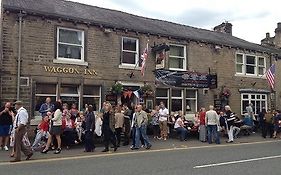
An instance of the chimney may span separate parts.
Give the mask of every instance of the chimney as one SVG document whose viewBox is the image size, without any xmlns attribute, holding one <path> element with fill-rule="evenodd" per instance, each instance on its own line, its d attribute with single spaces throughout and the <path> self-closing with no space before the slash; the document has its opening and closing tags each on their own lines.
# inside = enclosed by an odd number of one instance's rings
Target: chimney
<svg viewBox="0 0 281 175">
<path fill-rule="evenodd" d="M 268 31 L 266 34 L 266 39 L 269 39 L 270 37 L 270 33 Z"/>
<path fill-rule="evenodd" d="M 266 36 L 265 38 L 261 40 L 261 45 L 274 47 L 274 42 L 273 44 L 274 37 L 270 37 L 270 33 L 268 32 L 267 31 Z"/>
<path fill-rule="evenodd" d="M 275 32 L 274 43 L 275 47 L 281 48 L 281 22 L 280 22 L 278 23 L 277 24 L 277 29 L 276 27 Z"/>
<path fill-rule="evenodd" d="M 223 23 L 219 25 L 214 27 L 214 31 L 219 32 L 226 33 L 232 35 L 232 24 L 226 21 L 227 22 L 223 22 Z"/>
</svg>

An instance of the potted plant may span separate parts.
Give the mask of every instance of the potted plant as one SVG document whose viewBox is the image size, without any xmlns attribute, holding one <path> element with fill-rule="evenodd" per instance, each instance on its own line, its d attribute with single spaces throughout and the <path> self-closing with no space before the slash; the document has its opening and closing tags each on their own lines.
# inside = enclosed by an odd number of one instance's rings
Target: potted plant
<svg viewBox="0 0 281 175">
<path fill-rule="evenodd" d="M 118 95 L 122 94 L 123 90 L 123 85 L 122 84 L 117 82 L 117 83 L 114 84 L 111 88 L 111 92 L 114 94 Z"/>
<path fill-rule="evenodd" d="M 141 93 L 145 96 L 153 96 L 153 90 L 151 86 L 149 85 L 143 85 L 145 86 L 141 87 Z"/>
</svg>

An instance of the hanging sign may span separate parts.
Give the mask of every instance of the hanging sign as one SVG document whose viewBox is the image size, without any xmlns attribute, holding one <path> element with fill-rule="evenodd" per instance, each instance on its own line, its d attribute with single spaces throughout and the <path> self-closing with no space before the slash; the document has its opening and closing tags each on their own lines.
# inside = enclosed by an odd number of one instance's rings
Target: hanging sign
<svg viewBox="0 0 281 175">
<path fill-rule="evenodd" d="M 178 87 L 183 87 L 202 88 L 212 88 L 216 87 L 216 85 L 217 79 L 216 81 L 217 76 L 213 76 L 209 74 L 203 73 L 193 72 L 185 71 L 181 72 L 175 71 L 166 70 L 160 69 L 162 70 L 157 70 L 155 71 L 156 81 L 157 84 L 162 84 L 167 86 Z"/>
</svg>

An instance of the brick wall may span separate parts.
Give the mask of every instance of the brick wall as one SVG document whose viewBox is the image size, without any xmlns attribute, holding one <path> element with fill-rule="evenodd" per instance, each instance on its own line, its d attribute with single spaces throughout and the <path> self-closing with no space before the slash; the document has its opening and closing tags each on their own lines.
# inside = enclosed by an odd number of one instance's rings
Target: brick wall
<svg viewBox="0 0 281 175">
<path fill-rule="evenodd" d="M 210 68 L 211 73 L 217 73 L 218 77 L 218 89 L 210 90 L 204 95 L 202 89 L 198 89 L 198 107 L 207 106 L 214 103 L 214 96 L 218 95 L 222 86 L 228 87 L 231 91 L 230 104 L 235 112 L 240 113 L 240 94 L 237 89 L 246 88 L 267 89 L 266 80 L 261 78 L 248 78 L 235 76 L 235 52 L 248 53 L 244 50 L 240 51 L 234 48 L 222 47 L 218 50 L 215 49 L 215 45 L 202 43 L 179 40 L 175 40 L 162 37 L 144 35 L 131 32 L 113 31 L 110 33 L 105 33 L 98 27 L 76 24 L 69 22 L 60 22 L 55 20 L 45 19 L 33 16 L 25 16 L 22 29 L 22 65 L 21 74 L 25 77 L 29 77 L 31 81 L 55 83 L 59 81 L 66 84 L 71 83 L 79 84 L 81 81 L 85 84 L 93 84 L 102 85 L 105 92 L 116 81 L 121 81 L 137 83 L 142 82 L 146 82 L 153 85 L 155 80 L 153 72 L 155 68 L 155 61 L 154 54 L 149 54 L 149 58 L 147 61 L 147 69 L 144 77 L 141 76 L 139 70 L 131 70 L 119 68 L 121 53 L 121 37 L 125 36 L 139 38 L 140 44 L 140 55 L 148 42 L 150 46 L 163 43 L 184 44 L 187 48 L 187 69 L 204 73 L 208 73 Z M 84 30 L 85 32 L 85 60 L 89 63 L 88 68 L 96 70 L 97 76 L 52 73 L 44 71 L 44 66 L 69 66 L 74 68 L 83 69 L 87 67 L 83 66 L 52 63 L 56 56 L 55 52 L 56 46 L 56 29 L 58 26 Z M 16 14 L 10 13 L 9 15 L 5 14 L 3 24 L 3 49 L 4 53 L 3 66 L 4 75 L 1 77 L 2 97 L 5 100 L 12 100 L 16 98 L 16 86 L 18 38 L 18 24 Z M 24 101 L 30 111 L 32 98 L 32 82 L 30 86 L 21 88 L 20 98 Z M 133 71 L 135 76 L 130 79 L 128 75 Z M 269 55 L 261 54 L 269 59 Z M 255 55 L 260 53 L 248 52 Z M 255 87 L 250 84 L 256 82 Z"/>
</svg>

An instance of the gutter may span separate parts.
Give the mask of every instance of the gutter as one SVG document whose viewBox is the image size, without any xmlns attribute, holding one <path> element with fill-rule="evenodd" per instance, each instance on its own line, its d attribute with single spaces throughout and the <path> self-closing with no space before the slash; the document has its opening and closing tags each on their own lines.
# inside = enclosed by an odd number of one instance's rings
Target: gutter
<svg viewBox="0 0 281 175">
<path fill-rule="evenodd" d="M 22 44 L 21 46 L 22 38 L 22 24 L 23 18 L 25 15 L 21 10 L 20 13 L 18 13 L 19 26 L 18 31 L 18 54 L 17 63 L 18 61 L 17 68 L 17 98 L 15 99 L 20 100 L 20 83 L 21 71 L 20 73 L 21 69 L 21 48 Z"/>
</svg>

